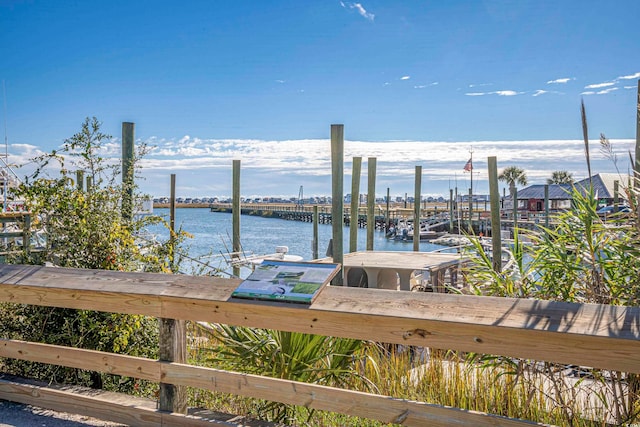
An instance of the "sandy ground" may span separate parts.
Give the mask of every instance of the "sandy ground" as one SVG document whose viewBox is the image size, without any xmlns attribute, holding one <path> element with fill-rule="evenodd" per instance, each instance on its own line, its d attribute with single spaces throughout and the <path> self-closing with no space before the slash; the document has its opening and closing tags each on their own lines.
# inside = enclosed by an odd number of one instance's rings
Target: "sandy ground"
<svg viewBox="0 0 640 427">
<path fill-rule="evenodd" d="M 62 413 L 36 407 L 4 401 L 0 401 L 0 427 L 84 427 L 88 426 L 107 427 L 121 427 L 124 425 L 111 422 L 98 420 L 90 417 L 66 413 Z"/>
</svg>

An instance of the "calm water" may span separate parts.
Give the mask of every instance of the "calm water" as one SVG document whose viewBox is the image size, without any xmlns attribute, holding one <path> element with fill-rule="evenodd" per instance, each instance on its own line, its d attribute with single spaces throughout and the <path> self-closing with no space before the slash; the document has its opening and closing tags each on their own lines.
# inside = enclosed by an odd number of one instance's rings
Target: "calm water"
<svg viewBox="0 0 640 427">
<path fill-rule="evenodd" d="M 302 256 L 304 260 L 312 260 L 313 223 L 242 215 L 240 221 L 240 232 L 242 248 L 247 254 L 270 254 L 275 252 L 276 246 L 288 246 L 289 254 Z M 186 242 L 191 257 L 196 258 L 207 255 L 218 255 L 219 258 L 209 256 L 210 264 L 217 266 L 223 255 L 231 251 L 232 243 L 232 215 L 228 213 L 210 212 L 209 208 L 177 208 L 176 213 L 176 228 L 181 228 L 194 236 Z M 413 251 L 413 243 L 388 240 L 381 231 L 375 231 L 374 236 L 374 250 L 385 251 Z M 324 257 L 332 234 L 332 226 L 328 224 L 318 224 L 319 239 L 318 250 L 320 257 Z M 359 229 L 358 238 L 358 250 L 366 250 L 366 229 Z M 426 242 L 420 242 L 420 251 L 431 251 L 443 247 Z M 168 238 L 168 233 L 159 226 L 149 230 L 163 239 Z M 349 243 L 349 227 L 344 227 L 344 252 L 348 253 Z M 154 209 L 154 214 L 168 218 L 170 209 Z"/>
</svg>

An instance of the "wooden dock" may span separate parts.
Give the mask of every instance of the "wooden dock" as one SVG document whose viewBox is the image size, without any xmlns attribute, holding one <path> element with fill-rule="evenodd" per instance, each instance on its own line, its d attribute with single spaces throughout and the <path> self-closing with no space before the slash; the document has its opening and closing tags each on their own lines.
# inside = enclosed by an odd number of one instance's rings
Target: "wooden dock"
<svg viewBox="0 0 640 427">
<path fill-rule="evenodd" d="M 317 206 L 318 210 L 318 219 L 320 224 L 332 224 L 333 219 L 331 209 L 331 205 L 308 205 L 286 204 L 241 204 L 241 214 L 307 222 L 313 222 L 313 215 L 314 207 Z M 388 219 L 391 223 L 397 225 L 398 221 L 402 219 L 412 218 L 414 211 L 413 207 L 408 208 L 400 207 L 393 207 L 389 209 Z M 386 230 L 387 218 L 386 209 L 379 205 L 375 210 L 374 218 L 376 223 L 376 229 Z M 209 205 L 211 212 L 221 212 L 232 213 L 232 208 L 231 204 L 225 203 L 217 203 Z M 357 223 L 358 227 L 363 228 L 367 227 L 367 216 L 366 207 L 360 207 L 358 210 Z M 428 209 L 422 211 L 426 215 L 432 215 L 446 212 L 446 204 L 434 204 Z M 345 205 L 343 212 L 343 223 L 347 226 L 351 226 L 351 211 L 350 207 Z"/>
</svg>

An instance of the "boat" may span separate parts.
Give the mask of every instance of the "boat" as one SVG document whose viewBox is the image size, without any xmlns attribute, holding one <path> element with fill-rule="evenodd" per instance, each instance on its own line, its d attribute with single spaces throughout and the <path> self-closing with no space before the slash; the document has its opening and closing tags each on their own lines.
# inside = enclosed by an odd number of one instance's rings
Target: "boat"
<svg viewBox="0 0 640 427">
<path fill-rule="evenodd" d="M 387 238 L 400 241 L 413 241 L 414 237 L 414 228 L 412 222 L 404 220 L 400 220 L 396 226 L 392 225 L 387 233 Z M 425 222 L 420 222 L 419 240 L 432 240 L 441 237 L 447 233 L 444 231 L 436 231 L 431 229 L 429 224 Z"/>
<path fill-rule="evenodd" d="M 432 240 L 442 236 L 447 233 L 444 231 L 439 232 L 431 229 L 429 225 L 422 223 L 420 224 L 419 239 L 422 240 Z M 413 240 L 414 234 L 414 229 L 410 229 L 407 234 L 410 239 Z"/>
<path fill-rule="evenodd" d="M 268 254 L 258 254 L 248 253 L 244 251 L 238 252 L 231 252 L 223 256 L 228 266 L 233 267 L 248 267 L 252 270 L 256 265 L 260 265 L 264 260 L 279 261 L 298 262 L 303 260 L 303 257 L 296 255 L 288 254 L 289 248 L 286 246 L 276 246 L 274 253 Z"/>
</svg>

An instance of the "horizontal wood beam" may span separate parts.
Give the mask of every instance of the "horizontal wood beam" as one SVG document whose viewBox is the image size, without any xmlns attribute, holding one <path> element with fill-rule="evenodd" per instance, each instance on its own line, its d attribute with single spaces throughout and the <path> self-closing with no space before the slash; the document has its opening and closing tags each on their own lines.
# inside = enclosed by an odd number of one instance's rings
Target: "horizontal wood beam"
<svg viewBox="0 0 640 427">
<path fill-rule="evenodd" d="M 471 425 L 479 427 L 504 426 L 502 427 L 532 425 L 530 421 L 519 420 L 439 405 L 418 402 L 361 392 L 274 378 L 179 364 L 163 364 L 163 381 L 232 394 L 302 406 L 319 410 L 323 410 L 390 423 L 419 427 L 427 425 L 437 427 L 448 427 L 452 425 Z"/>
<path fill-rule="evenodd" d="M 296 405 L 391 423 L 413 426 L 429 425 L 446 427 L 454 424 L 484 426 L 529 426 L 532 422 L 491 415 L 485 413 L 405 400 L 384 396 L 318 385 L 175 363 L 171 363 L 117 354 L 61 346 L 4 339 L 0 341 L 0 357 L 7 357 L 126 376 L 177 385 L 185 386 Z M 21 398 L 18 402 L 42 406 L 39 399 L 28 402 Z M 119 422 L 125 421 L 107 417 L 103 414 L 86 414 Z M 131 412 L 126 406 L 117 411 Z M 110 403 L 121 404 L 120 398 Z M 63 407 L 61 410 L 75 412 Z M 0 382 L 0 394 L 3 387 Z M 134 416 L 130 412 L 126 417 Z"/>
<path fill-rule="evenodd" d="M 241 281 L 220 278 L 55 268 L 31 266 L 1 265 L 0 270 L 0 301 L 117 312 L 300 332 L 437 348 L 477 352 L 640 373 L 640 307 L 629 307 L 519 299 L 337 287 L 326 287 L 311 305 L 251 301 L 231 298 L 231 293 Z"/>
<path fill-rule="evenodd" d="M 161 368 L 158 361 L 144 358 L 112 353 L 47 344 L 5 339 L 0 339 L 0 357 L 4 357 L 81 369 L 101 372 L 109 374 L 126 376 L 160 383 L 161 377 Z"/>
</svg>

